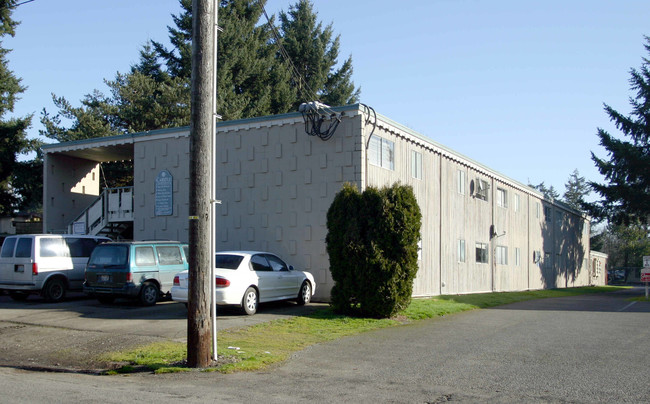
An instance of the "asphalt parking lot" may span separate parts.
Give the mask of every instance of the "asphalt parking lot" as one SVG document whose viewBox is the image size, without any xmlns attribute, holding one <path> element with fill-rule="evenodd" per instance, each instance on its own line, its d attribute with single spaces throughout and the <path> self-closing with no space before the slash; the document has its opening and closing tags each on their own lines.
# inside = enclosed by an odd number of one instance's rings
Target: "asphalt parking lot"
<svg viewBox="0 0 650 404">
<path fill-rule="evenodd" d="M 39 295 L 34 295 L 24 302 L 16 302 L 6 295 L 0 295 L 0 337 L 3 342 L 0 346 L 0 366 L 52 369 L 85 370 L 97 370 L 103 365 L 96 360 L 98 354 L 163 340 L 185 341 L 187 336 L 187 310 L 184 304 L 171 301 L 162 301 L 151 307 L 144 307 L 133 301 L 119 299 L 109 305 L 103 304 L 80 293 L 69 293 L 66 301 L 59 303 L 47 303 Z M 234 308 L 218 308 L 217 329 L 242 327 L 276 319 L 287 318 L 310 312 L 326 305 L 315 303 L 300 307 L 293 302 L 276 302 L 260 305 L 260 311 L 253 316 L 242 315 Z"/>
</svg>

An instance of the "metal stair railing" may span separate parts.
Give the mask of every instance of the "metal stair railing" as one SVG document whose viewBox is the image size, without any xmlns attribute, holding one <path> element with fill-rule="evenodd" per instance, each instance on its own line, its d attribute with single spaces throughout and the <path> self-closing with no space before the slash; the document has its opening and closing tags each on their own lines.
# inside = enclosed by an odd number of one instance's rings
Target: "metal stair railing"
<svg viewBox="0 0 650 404">
<path fill-rule="evenodd" d="M 68 226 L 68 233 L 75 234 L 80 234 L 97 235 L 111 223 L 133 221 L 133 187 L 120 187 L 118 188 L 109 188 L 104 190 L 93 203 L 72 221 Z"/>
</svg>

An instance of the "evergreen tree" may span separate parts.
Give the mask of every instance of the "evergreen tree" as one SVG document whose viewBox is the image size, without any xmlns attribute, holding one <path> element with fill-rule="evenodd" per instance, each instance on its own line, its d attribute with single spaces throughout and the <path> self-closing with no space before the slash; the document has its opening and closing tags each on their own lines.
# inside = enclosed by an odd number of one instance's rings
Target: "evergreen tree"
<svg viewBox="0 0 650 404">
<path fill-rule="evenodd" d="M 650 59 L 644 58 L 640 70 L 632 68 L 630 82 L 632 91 L 636 91 L 636 96 L 630 99 L 632 114 L 626 117 L 605 103 L 605 110 L 617 128 L 628 140 L 618 139 L 599 127 L 598 134 L 601 145 L 608 151 L 608 159 L 599 158 L 592 152 L 592 159 L 599 171 L 606 178 L 607 184 L 589 183 L 602 198 L 599 202 L 588 205 L 589 212 L 595 217 L 606 218 L 615 223 L 633 223 L 637 221 L 644 223 L 650 223 Z M 650 53 L 650 37 L 645 36 L 645 49 Z"/>
<path fill-rule="evenodd" d="M 601 243 L 599 251 L 608 254 L 608 268 L 625 268 L 625 272 L 626 280 L 629 275 L 630 268 L 641 267 L 643 256 L 650 255 L 650 227 L 639 223 L 635 223 L 627 225 L 609 223 L 599 237 Z"/>
<path fill-rule="evenodd" d="M 581 210 L 585 202 L 584 197 L 590 193 L 591 188 L 585 178 L 579 175 L 579 171 L 575 169 L 565 185 L 565 192 L 563 196 L 564 202 L 576 210 Z"/>
<path fill-rule="evenodd" d="M 294 77 L 293 84 L 298 89 L 299 97 L 293 104 L 294 110 L 303 102 L 319 100 L 328 105 L 334 106 L 350 104 L 358 101 L 360 90 L 355 88 L 351 80 L 353 70 L 351 56 L 335 71 L 339 52 L 340 42 L 340 35 L 333 39 L 333 29 L 331 23 L 324 28 L 321 23 L 317 21 L 317 16 L 313 9 L 312 3 L 308 0 L 299 0 L 296 4 L 290 7 L 288 13 L 281 12 L 279 16 L 283 39 L 282 43 L 300 79 Z"/>
<path fill-rule="evenodd" d="M 176 27 L 168 27 L 171 49 L 156 41 L 148 42 L 141 51 L 140 60 L 126 73 L 117 73 L 114 80 L 104 82 L 110 89 L 109 96 L 97 90 L 81 99 L 81 107 L 75 107 L 63 97 L 52 96 L 58 111 L 54 116 L 43 110 L 41 120 L 45 128 L 40 134 L 61 142 L 188 125 L 190 116 L 192 14 L 192 0 L 179 0 L 182 10 L 180 14 L 172 17 Z M 221 0 L 219 6 L 219 25 L 222 29 L 218 38 L 217 110 L 224 120 L 239 119 L 288 112 L 305 100 L 298 100 L 296 85 L 292 85 L 291 70 L 278 50 L 278 42 L 285 39 L 273 37 L 273 21 L 260 23 L 265 0 Z M 305 11 L 313 31 L 320 39 L 314 42 L 305 37 L 300 44 L 294 35 L 290 41 L 294 48 L 310 53 L 309 48 L 315 47 L 314 51 L 322 60 L 312 57 L 309 61 L 317 66 L 317 77 L 307 69 L 311 86 L 325 104 L 338 105 L 356 101 L 359 92 L 351 82 L 352 66 L 350 57 L 337 71 L 332 70 L 338 57 L 339 37 L 331 41 L 332 33 L 331 24 L 324 32 L 317 23 L 310 2 L 301 1 L 292 9 Z M 285 26 L 291 33 L 300 20 L 285 18 Z M 72 121 L 71 126 L 62 125 L 64 121 Z M 299 60 L 302 53 L 295 53 Z"/>
<path fill-rule="evenodd" d="M 544 182 L 539 183 L 541 184 L 536 185 L 528 184 L 529 186 L 530 187 L 539 191 L 543 194 L 545 198 L 551 200 L 555 200 L 559 199 L 560 195 L 559 194 L 552 185 L 549 187 L 546 186 Z"/>
<path fill-rule="evenodd" d="M 0 214 L 9 215 L 17 208 L 21 201 L 21 195 L 15 191 L 14 175 L 19 168 L 18 155 L 32 150 L 36 147 L 36 143 L 27 139 L 26 131 L 31 124 L 31 117 L 6 119 L 7 114 L 13 112 L 15 104 L 20 94 L 25 91 L 25 87 L 21 85 L 21 80 L 9 69 L 6 57 L 10 50 L 3 48 L 0 42 Z M 11 18 L 12 12 L 16 5 L 15 0 L 5 0 L 0 2 L 0 38 L 9 35 L 13 37 L 18 23 Z"/>
</svg>

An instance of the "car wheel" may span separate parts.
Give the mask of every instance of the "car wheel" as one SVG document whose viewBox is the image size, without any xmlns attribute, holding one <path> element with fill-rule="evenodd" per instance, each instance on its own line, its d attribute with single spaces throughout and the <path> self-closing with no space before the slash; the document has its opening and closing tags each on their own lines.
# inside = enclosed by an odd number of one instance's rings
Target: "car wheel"
<svg viewBox="0 0 650 404">
<path fill-rule="evenodd" d="M 64 281 L 59 278 L 55 278 L 49 280 L 46 284 L 43 290 L 43 295 L 46 301 L 51 302 L 59 302 L 63 300 L 65 296 L 66 291 L 66 287 Z"/>
<path fill-rule="evenodd" d="M 252 315 L 256 313 L 258 304 L 258 296 L 257 291 L 254 287 L 249 287 L 246 291 L 242 300 L 242 308 L 245 314 Z"/>
<path fill-rule="evenodd" d="M 15 301 L 25 301 L 29 297 L 29 293 L 18 291 L 9 291 L 9 296 Z"/>
<path fill-rule="evenodd" d="M 311 298 L 311 287 L 309 282 L 308 281 L 304 281 L 300 289 L 299 294 L 297 299 L 297 303 L 300 305 L 304 305 L 310 302 Z"/>
<path fill-rule="evenodd" d="M 115 296 L 109 295 L 107 296 L 98 296 L 97 299 L 100 303 L 105 304 L 110 304 L 114 302 L 115 298 Z"/>
<path fill-rule="evenodd" d="M 140 302 L 145 306 L 151 306 L 155 305 L 157 301 L 159 296 L 159 292 L 158 288 L 155 284 L 150 282 L 146 282 L 142 286 L 140 294 Z"/>
</svg>

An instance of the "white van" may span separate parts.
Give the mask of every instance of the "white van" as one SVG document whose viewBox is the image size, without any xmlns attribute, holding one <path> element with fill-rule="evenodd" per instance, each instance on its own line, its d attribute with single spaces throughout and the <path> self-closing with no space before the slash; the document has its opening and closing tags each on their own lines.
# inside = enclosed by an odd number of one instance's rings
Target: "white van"
<svg viewBox="0 0 650 404">
<path fill-rule="evenodd" d="M 63 300 L 67 290 L 81 290 L 84 279 L 85 267 L 91 253 L 96 245 L 111 240 L 105 237 L 78 235 L 33 234 L 9 236 L 5 239 L 0 252 L 0 289 L 6 290 L 14 300 L 21 301 L 26 299 L 31 293 L 40 292 L 47 301 L 56 302 Z"/>
</svg>

